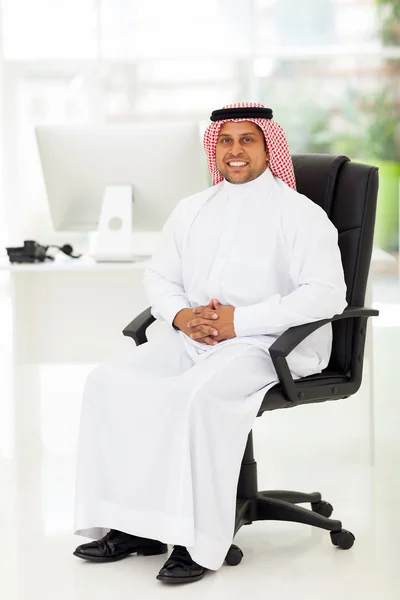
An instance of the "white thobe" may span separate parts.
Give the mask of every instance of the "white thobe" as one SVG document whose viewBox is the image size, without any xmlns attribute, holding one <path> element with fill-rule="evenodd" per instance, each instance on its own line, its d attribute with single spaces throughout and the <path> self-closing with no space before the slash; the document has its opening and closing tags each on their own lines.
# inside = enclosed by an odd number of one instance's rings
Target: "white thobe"
<svg viewBox="0 0 400 600">
<path fill-rule="evenodd" d="M 265 393 L 278 380 L 267 350 L 281 333 L 290 327 L 330 317 L 344 311 L 346 289 L 335 228 L 321 208 L 280 181 L 267 169 L 260 177 L 246 184 L 231 184 L 226 181 L 180 202 L 165 225 L 160 243 L 145 274 L 144 282 L 154 316 L 171 326 L 166 335 L 96 368 L 86 382 L 83 401 L 78 459 L 76 494 L 76 533 L 93 538 L 101 537 L 111 528 L 173 544 L 185 545 L 196 562 L 209 569 L 219 569 L 232 541 L 234 526 L 236 490 L 241 460 L 249 433 Z M 235 307 L 234 320 L 235 338 L 210 346 L 194 341 L 172 327 L 173 319 L 182 308 L 208 304 L 212 298 Z M 288 356 L 289 366 L 295 378 L 319 372 L 328 365 L 332 339 L 331 325 L 326 325 L 311 335 Z"/>
</svg>

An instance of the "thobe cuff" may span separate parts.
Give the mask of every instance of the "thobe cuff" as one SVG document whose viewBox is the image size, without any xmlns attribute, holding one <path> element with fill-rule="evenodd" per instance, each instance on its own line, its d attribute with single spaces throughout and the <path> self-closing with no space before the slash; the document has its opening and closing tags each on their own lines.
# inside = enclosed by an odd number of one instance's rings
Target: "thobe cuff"
<svg viewBox="0 0 400 600">
<path fill-rule="evenodd" d="M 287 314 L 281 310 L 280 303 L 282 298 L 279 294 L 275 294 L 264 302 L 243 307 L 236 307 L 234 314 L 234 329 L 237 337 L 256 335 L 264 335 L 280 333 L 284 331 L 289 327 L 300 323 L 293 322 L 293 318 L 289 319 Z"/>
<path fill-rule="evenodd" d="M 262 335 L 268 333 L 267 317 L 268 309 L 266 302 L 243 307 L 236 307 L 234 314 L 234 329 L 237 337 L 253 335 Z"/>
<path fill-rule="evenodd" d="M 183 309 L 187 308 L 191 308 L 190 302 L 181 297 L 172 297 L 168 298 L 165 298 L 157 303 L 157 307 L 153 313 L 157 319 L 159 314 L 169 325 L 173 326 L 173 322 L 176 315 Z"/>
</svg>

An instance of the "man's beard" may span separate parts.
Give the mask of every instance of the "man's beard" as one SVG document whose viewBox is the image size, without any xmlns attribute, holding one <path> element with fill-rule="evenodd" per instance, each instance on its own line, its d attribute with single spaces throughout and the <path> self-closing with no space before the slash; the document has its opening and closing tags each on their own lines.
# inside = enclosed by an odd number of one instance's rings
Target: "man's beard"
<svg viewBox="0 0 400 600">
<path fill-rule="evenodd" d="M 252 169 L 251 168 L 243 180 L 232 179 L 230 178 L 228 172 L 224 168 L 224 171 L 220 170 L 221 173 L 225 179 L 227 181 L 232 184 L 243 184 L 252 181 L 257 178 L 263 173 L 264 173 L 267 168 L 267 164 L 266 166 L 258 170 Z"/>
</svg>

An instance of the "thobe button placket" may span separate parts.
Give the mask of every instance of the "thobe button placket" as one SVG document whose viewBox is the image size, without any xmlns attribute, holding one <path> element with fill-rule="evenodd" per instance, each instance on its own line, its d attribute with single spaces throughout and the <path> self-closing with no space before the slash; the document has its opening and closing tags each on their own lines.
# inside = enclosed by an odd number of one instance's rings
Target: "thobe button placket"
<svg viewBox="0 0 400 600">
<path fill-rule="evenodd" d="M 242 204 L 241 203 L 238 198 L 232 197 L 234 198 L 229 197 L 227 209 L 223 221 L 223 225 L 218 250 L 218 254 L 210 271 L 210 288 L 213 297 L 219 298 L 221 287 L 221 281 L 223 272 L 230 249 L 232 247 L 237 229 Z"/>
<path fill-rule="evenodd" d="M 225 259 L 221 257 L 217 257 L 210 271 L 210 293 L 212 297 L 218 298 L 220 290 L 219 281 L 220 283 L 221 274 L 225 263 Z"/>
</svg>

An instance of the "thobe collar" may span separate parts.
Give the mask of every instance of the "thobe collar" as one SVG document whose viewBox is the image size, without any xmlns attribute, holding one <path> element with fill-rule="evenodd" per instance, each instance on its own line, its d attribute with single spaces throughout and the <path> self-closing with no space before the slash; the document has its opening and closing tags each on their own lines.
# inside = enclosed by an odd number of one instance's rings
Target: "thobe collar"
<svg viewBox="0 0 400 600">
<path fill-rule="evenodd" d="M 227 195 L 231 198 L 236 198 L 248 196 L 250 194 L 252 195 L 259 194 L 264 196 L 271 191 L 274 183 L 274 176 L 268 167 L 259 177 L 249 182 L 241 184 L 233 184 L 224 179 L 222 183 L 222 188 Z"/>
</svg>

